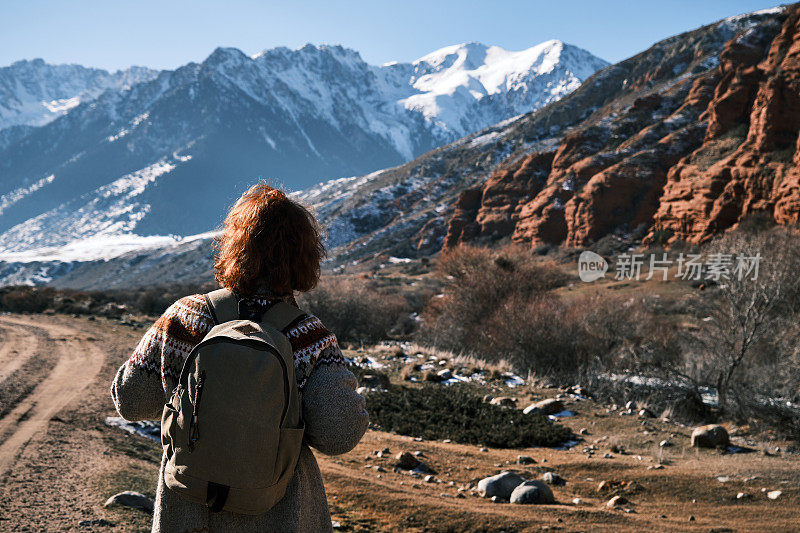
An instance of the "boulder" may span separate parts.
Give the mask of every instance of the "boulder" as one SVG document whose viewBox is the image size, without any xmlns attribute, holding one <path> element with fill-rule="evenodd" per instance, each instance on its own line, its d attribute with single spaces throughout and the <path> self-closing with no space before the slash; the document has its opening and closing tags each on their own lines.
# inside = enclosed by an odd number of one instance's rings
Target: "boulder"
<svg viewBox="0 0 800 533">
<path fill-rule="evenodd" d="M 727 430 L 723 426 L 712 424 L 695 428 L 691 436 L 691 447 L 707 448 L 726 447 L 730 442 Z"/>
<path fill-rule="evenodd" d="M 537 480 L 526 481 L 515 487 L 510 496 L 510 502 L 517 504 L 549 504 L 556 503 L 551 489 L 544 483 Z"/>
<path fill-rule="evenodd" d="M 548 485 L 561 486 L 566 484 L 566 480 L 558 474 L 554 472 L 547 472 L 541 475 L 541 480 Z"/>
<path fill-rule="evenodd" d="M 546 399 L 532 404 L 525 408 L 523 412 L 526 414 L 535 414 L 552 415 L 565 410 L 565 406 L 559 399 Z"/>
<path fill-rule="evenodd" d="M 478 483 L 477 490 L 484 497 L 489 498 L 496 496 L 503 499 L 508 500 L 516 487 L 526 480 L 519 475 L 511 472 L 502 472 L 502 473 L 482 479 Z"/>
<path fill-rule="evenodd" d="M 152 500 L 146 496 L 140 493 L 132 491 L 123 491 L 111 497 L 105 502 L 104 506 L 107 507 L 114 504 L 135 508 L 151 513 L 153 512 L 154 504 Z"/>
<path fill-rule="evenodd" d="M 530 464 L 535 464 L 536 462 L 532 457 L 524 455 L 519 455 L 516 460 L 517 464 L 525 465 Z"/>
</svg>

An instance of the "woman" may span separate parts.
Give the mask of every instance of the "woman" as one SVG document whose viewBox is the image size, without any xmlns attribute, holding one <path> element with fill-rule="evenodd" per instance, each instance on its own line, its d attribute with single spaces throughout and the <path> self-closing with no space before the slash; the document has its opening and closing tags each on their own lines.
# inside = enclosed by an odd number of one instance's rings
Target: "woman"
<svg viewBox="0 0 800 533">
<path fill-rule="evenodd" d="M 330 455 L 345 453 L 354 448 L 365 432 L 368 422 L 364 399 L 356 393 L 356 378 L 348 369 L 335 337 L 316 317 L 309 315 L 286 332 L 294 354 L 296 378 L 302 401 L 302 415 L 306 430 L 298 464 L 284 497 L 265 514 L 253 516 L 220 511 L 212 512 L 206 506 L 188 501 L 165 486 L 164 479 L 165 458 L 161 461 L 153 525 L 153 532 L 324 531 L 332 529 L 322 478 L 314 456 L 308 446 Z M 296 305 L 293 293 L 311 290 L 319 279 L 321 258 L 324 253 L 316 220 L 309 211 L 280 191 L 261 183 L 248 190 L 238 201 L 225 219 L 223 234 L 217 239 L 216 280 L 245 301 L 245 308 L 266 307 L 279 299 Z M 184 361 L 191 350 L 214 325 L 203 294 L 185 297 L 173 304 L 146 333 L 126 363 L 119 369 L 111 388 L 111 396 L 120 415 L 129 420 L 159 418 L 165 403 L 176 385 Z"/>
</svg>

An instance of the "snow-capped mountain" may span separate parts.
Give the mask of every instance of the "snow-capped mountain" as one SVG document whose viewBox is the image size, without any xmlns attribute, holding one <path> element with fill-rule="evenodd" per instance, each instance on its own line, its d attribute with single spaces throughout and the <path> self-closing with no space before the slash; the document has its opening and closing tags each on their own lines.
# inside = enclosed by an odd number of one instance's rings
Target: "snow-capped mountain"
<svg viewBox="0 0 800 533">
<path fill-rule="evenodd" d="M 577 88 L 583 80 L 609 64 L 584 50 L 556 40 L 551 40 L 519 52 L 510 52 L 495 46 L 488 47 L 477 42 L 446 47 L 425 56 L 413 63 L 409 82 L 415 92 L 398 100 L 408 109 L 421 112 L 426 119 L 461 137 L 512 116 L 532 111 L 557 100 Z"/>
<path fill-rule="evenodd" d="M 41 59 L 18 61 L 9 66 L 0 68 L 0 130 L 12 126 L 41 126 L 64 114 L 81 103 L 92 101 L 106 90 L 125 90 L 137 83 L 152 79 L 157 75 L 157 71 L 141 67 L 133 67 L 111 73 L 102 69 L 88 68 L 78 65 L 49 65 Z"/>
<path fill-rule="evenodd" d="M 448 47 L 411 62 L 372 66 L 363 61 L 357 52 L 338 46 L 305 46 L 297 50 L 274 48 L 251 57 L 234 48 L 219 48 L 201 63 L 190 63 L 174 71 L 139 73 L 145 81 L 103 92 L 93 100 L 82 102 L 43 126 L 7 134 L 16 128 L 0 129 L 0 252 L 17 252 L 75 244 L 75 240 L 116 235 L 192 235 L 213 229 L 237 194 L 258 178 L 270 178 L 293 190 L 302 189 L 330 177 L 356 175 L 403 163 L 423 153 L 485 126 L 538 108 L 564 96 L 606 63 L 588 52 L 557 41 L 549 41 L 518 53 L 474 43 Z M 66 93 L 51 92 L 41 99 L 75 93 L 80 84 L 77 80 Z M 10 78 L 9 86 L 25 85 Z"/>
<path fill-rule="evenodd" d="M 429 256 L 438 252 L 451 235 L 459 233 L 461 242 L 483 243 L 506 238 L 521 222 L 534 220 L 538 213 L 523 208 L 551 190 L 558 197 L 542 204 L 553 212 L 565 212 L 559 197 L 575 194 L 577 181 L 615 164 L 624 165 L 635 184 L 655 184 L 651 166 L 664 163 L 654 153 L 680 159 L 703 142 L 708 113 L 701 114 L 717 83 L 727 83 L 722 68 L 738 69 L 740 61 L 759 61 L 771 36 L 792 34 L 778 31 L 788 18 L 783 7 L 729 18 L 661 41 L 641 53 L 593 74 L 578 89 L 535 111 L 517 117 L 510 106 L 507 118 L 395 167 L 332 180 L 295 192 L 296 196 L 313 205 L 326 228 L 330 259 L 340 269 L 361 261 L 375 267 L 394 258 Z M 31 220 L 31 232 L 20 224 L 0 246 L 24 243 L 14 252 L 0 252 L 0 283 L 45 283 L 76 288 L 132 287 L 175 282 L 212 279 L 211 234 L 188 237 L 111 237 L 96 235 L 63 247 L 63 239 L 96 233 L 86 229 L 95 219 L 97 228 L 143 233 L 143 221 L 160 206 L 146 195 L 151 187 L 163 186 L 189 168 L 202 188 L 213 185 L 196 162 L 207 155 L 201 138 L 167 155 L 154 149 L 151 161 L 98 184 L 59 212 L 63 199 L 45 216 Z M 442 50 L 411 64 L 368 67 L 358 88 L 362 97 L 331 96 L 338 103 L 362 104 L 367 95 L 385 94 L 381 117 L 411 115 L 437 136 L 459 127 L 447 112 L 467 102 L 459 78 L 475 90 L 475 103 L 468 106 L 460 127 L 464 127 L 491 101 L 519 102 L 537 95 L 518 84 L 521 70 L 502 69 L 503 58 L 526 53 L 471 53 L 472 44 Z M 122 146 L 118 141 L 144 143 L 143 130 L 154 136 L 165 127 L 153 120 L 171 109 L 178 120 L 181 100 L 164 99 L 164 95 L 198 77 L 204 65 L 194 65 L 180 73 L 162 73 L 157 83 L 143 84 L 113 101 L 153 101 L 145 116 L 131 103 L 132 120 L 109 146 Z M 59 170 L 22 184 L 0 197 L 0 222 L 26 199 L 59 185 Z M 616 192 L 599 197 L 628 201 L 625 208 L 639 205 L 628 189 L 629 178 L 606 181 Z M 183 206 L 194 207 L 196 191 L 187 185 L 170 196 L 177 207 L 171 215 L 180 219 Z M 300 55 L 324 51 L 313 48 L 305 51 L 274 50 L 261 55 L 289 58 L 280 72 L 293 71 Z M 39 250 L 27 235 L 40 235 L 51 230 L 51 250 Z M 352 107 L 342 113 L 339 127 L 364 119 Z M 48 127 L 64 122 L 63 131 L 81 131 L 72 123 L 74 110 Z M 282 103 L 303 101 L 283 82 Z M 320 86 L 303 86 L 336 113 L 338 107 L 323 100 Z M 306 139 L 322 154 L 323 138 L 309 134 Z M 407 94 L 420 82 L 430 98 Z M 118 214 L 109 218 L 87 216 L 93 209 Z M 258 61 L 242 55 L 232 54 L 231 62 Z M 616 203 L 612 214 L 623 217 L 630 214 Z M 208 103 L 194 109 L 215 117 Z M 527 64 L 547 69 L 545 59 Z M 287 138 L 269 135 L 278 147 Z M 778 41 L 779 56 L 791 48 Z M 208 97 L 195 89 L 193 101 Z M 230 99 L 215 98 L 210 101 L 219 106 Z M 351 132 L 375 140 L 354 126 Z M 327 49 L 326 53 L 347 55 L 347 51 Z M 309 122 L 297 118 L 307 134 Z M 506 71 L 502 83 L 494 73 Z M 402 132 L 385 125 L 385 132 Z M 240 79 L 225 86 L 239 87 Z M 406 124 L 400 120 L 383 124 Z M 98 103 L 91 109 L 106 109 Z"/>
</svg>

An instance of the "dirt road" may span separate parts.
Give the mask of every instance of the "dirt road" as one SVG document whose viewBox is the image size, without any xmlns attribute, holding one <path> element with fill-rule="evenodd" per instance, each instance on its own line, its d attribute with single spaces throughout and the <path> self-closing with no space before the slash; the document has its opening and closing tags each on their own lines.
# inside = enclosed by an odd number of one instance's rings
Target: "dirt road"
<svg viewBox="0 0 800 533">
<path fill-rule="evenodd" d="M 346 531 L 539 531 L 543 529 L 573 531 L 796 531 L 800 522 L 800 458 L 793 454 L 768 455 L 759 453 L 727 455 L 688 448 L 690 428 L 654 420 L 644 421 L 607 412 L 604 406 L 586 400 L 569 407 L 579 414 L 562 422 L 573 429 L 588 428 L 587 443 L 595 443 L 599 451 L 593 459 L 582 452 L 583 444 L 568 451 L 540 448 L 502 450 L 435 441 L 420 441 L 371 429 L 355 450 L 335 458 L 317 454 L 333 518 Z M 135 490 L 154 498 L 161 449 L 158 444 L 104 425 L 104 417 L 116 415 L 107 389 L 118 367 L 128 356 L 143 332 L 110 320 L 52 316 L 16 316 L 0 315 L 0 531 L 149 531 L 151 519 L 146 513 L 128 508 L 103 508 L 103 502 L 118 491 Z M 566 486 L 554 487 L 557 505 L 529 506 L 493 503 L 463 488 L 480 478 L 507 469 L 516 470 L 529 479 L 553 470 L 568 480 Z M 415 450 L 438 472 L 432 482 L 393 470 L 394 454 Z M 604 506 L 612 494 L 598 491 L 598 483 L 608 480 L 626 487 L 629 512 Z M 675 444 L 664 452 L 664 466 L 654 469 L 657 443 L 667 437 Z M 514 390 L 502 394 L 553 395 L 557 390 Z M 530 455 L 537 463 L 518 466 L 517 455 Z M 624 445 L 628 452 L 605 454 L 613 444 Z M 782 490 L 778 500 L 768 500 L 765 491 Z M 93 520 L 105 520 L 104 525 L 91 525 Z M 389 447 L 390 454 L 375 453 Z"/>
<path fill-rule="evenodd" d="M 50 419 L 77 397 L 85 389 L 90 385 L 101 369 L 104 359 L 104 352 L 74 328 L 61 326 L 33 318 L 0 316 L 0 326 L 3 330 L 2 345 L 0 349 L 0 383 L 4 381 L 38 353 L 39 346 L 56 351 L 58 361 L 46 375 L 35 377 L 39 382 L 28 395 L 20 399 L 0 421 L 0 477 L 10 468 L 19 453 L 29 441 L 46 430 Z"/>
</svg>

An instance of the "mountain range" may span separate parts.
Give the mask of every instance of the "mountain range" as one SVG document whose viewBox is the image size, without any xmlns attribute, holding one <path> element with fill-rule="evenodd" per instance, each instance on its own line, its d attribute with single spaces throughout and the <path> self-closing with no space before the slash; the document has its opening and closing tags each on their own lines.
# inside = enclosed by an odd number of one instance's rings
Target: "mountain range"
<svg viewBox="0 0 800 533">
<path fill-rule="evenodd" d="M 15 252 L 65 245 L 91 237 L 131 234 L 143 236 L 196 234 L 215 227 L 232 201 L 254 180 L 265 177 L 296 191 L 332 177 L 351 176 L 399 164 L 505 118 L 541 107 L 566 95 L 606 62 L 581 49 L 556 41 L 549 41 L 517 53 L 472 42 L 442 49 L 413 62 L 373 66 L 365 63 L 357 52 L 337 46 L 305 46 L 297 50 L 274 48 L 251 57 L 234 48 L 218 48 L 202 63 L 191 63 L 173 71 L 141 72 L 143 80 L 130 86 L 110 87 L 93 99 L 87 83 L 71 83 L 81 103 L 17 139 L 11 134 L 0 149 L 0 252 Z M 26 82 L 6 83 L 11 87 L 46 86 L 45 81 L 71 70 L 34 63 L 14 63 L 4 75 L 11 80 L 14 71 Z M 24 126 L 29 128 L 44 119 L 34 116 Z M 87 69 L 73 68 L 82 81 Z M 29 97 L 16 94 L 8 98 L 24 101 Z M 42 66 L 31 73 L 30 64 Z M 36 72 L 43 80 L 33 83 Z"/>
<path fill-rule="evenodd" d="M 332 266 L 343 268 L 355 263 L 374 264 L 432 255 L 462 243 L 486 244 L 509 240 L 532 246 L 588 246 L 604 239 L 668 243 L 678 240 L 702 242 L 753 214 L 765 214 L 781 224 L 796 224 L 800 210 L 800 177 L 797 173 L 800 90 L 800 7 L 793 5 L 732 17 L 664 40 L 625 61 L 599 69 L 576 89 L 528 113 L 515 114 L 393 167 L 313 185 L 294 194 L 315 207 L 326 228 Z M 21 255 L 0 265 L 0 277 L 8 282 L 49 281 L 56 285 L 85 288 L 202 280 L 210 277 L 210 244 L 208 235 L 190 239 L 151 243 L 108 260 L 79 261 Z M 147 172 L 159 172 L 193 153 L 176 151 L 175 158 Z"/>
</svg>

